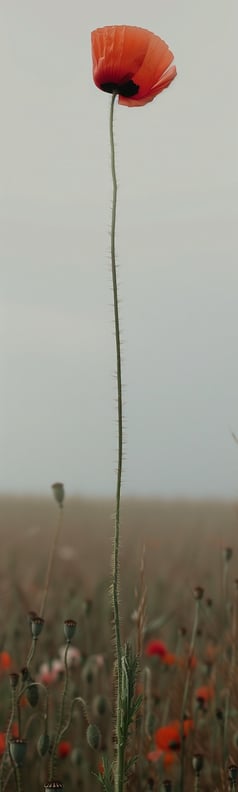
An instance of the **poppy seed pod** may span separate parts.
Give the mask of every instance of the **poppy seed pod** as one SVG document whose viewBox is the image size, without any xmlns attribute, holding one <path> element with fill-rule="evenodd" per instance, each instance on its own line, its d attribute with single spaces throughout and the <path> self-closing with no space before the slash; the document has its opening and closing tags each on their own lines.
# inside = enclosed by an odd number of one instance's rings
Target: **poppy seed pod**
<svg viewBox="0 0 238 792">
<path fill-rule="evenodd" d="M 21 767 L 24 761 L 26 753 L 27 745 L 27 741 L 19 738 L 15 738 L 17 739 L 11 739 L 9 743 L 9 749 L 11 758 L 17 767 Z"/>
<path fill-rule="evenodd" d="M 57 781 L 50 781 L 45 784 L 44 787 L 45 792 L 50 792 L 50 790 L 63 790 L 64 788 L 62 782 L 55 780 Z"/>
<path fill-rule="evenodd" d="M 96 724 L 90 724 L 87 729 L 86 734 L 87 743 L 91 749 L 96 750 L 96 751 L 100 749 L 101 743 L 101 734 Z"/>
<path fill-rule="evenodd" d="M 238 779 L 238 766 L 234 765 L 230 765 L 228 768 L 228 780 L 232 782 L 236 782 Z"/>
<path fill-rule="evenodd" d="M 52 485 L 52 487 L 53 493 L 56 501 L 59 505 L 61 509 L 63 506 L 64 498 L 65 496 L 64 487 L 63 483 L 59 482 L 57 482 Z"/>
<path fill-rule="evenodd" d="M 40 617 L 36 616 L 31 619 L 31 627 L 32 637 L 36 639 L 37 638 L 38 638 L 42 631 L 44 624 L 44 619 Z"/>
<path fill-rule="evenodd" d="M 27 667 L 26 667 L 22 669 L 22 678 L 25 686 L 28 682 L 29 683 L 25 690 L 26 696 L 30 705 L 34 708 L 37 704 L 39 699 L 39 694 L 37 684 L 30 674 Z"/>
<path fill-rule="evenodd" d="M 193 769 L 196 774 L 200 774 L 200 773 L 203 768 L 204 759 L 202 754 L 195 754 L 192 759 L 192 765 Z"/>
<path fill-rule="evenodd" d="M 74 635 L 76 629 L 77 623 L 76 621 L 71 619 L 67 619 L 64 623 L 64 634 L 67 642 L 69 643 L 72 639 Z"/>
<path fill-rule="evenodd" d="M 50 745 L 50 739 L 48 734 L 46 733 L 45 733 L 41 735 L 40 736 L 37 743 L 37 748 L 39 755 L 39 756 L 43 757 L 44 756 L 48 753 Z"/>
</svg>

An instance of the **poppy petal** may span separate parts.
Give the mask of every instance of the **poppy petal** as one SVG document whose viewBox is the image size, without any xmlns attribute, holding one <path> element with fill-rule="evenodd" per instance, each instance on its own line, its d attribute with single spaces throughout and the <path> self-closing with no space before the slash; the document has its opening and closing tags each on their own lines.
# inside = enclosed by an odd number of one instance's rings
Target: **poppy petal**
<svg viewBox="0 0 238 792">
<path fill-rule="evenodd" d="M 95 84 L 100 88 L 104 84 L 109 82 L 119 85 L 132 78 L 139 69 L 144 60 L 151 34 L 146 30 L 131 26 L 109 26 L 95 30 L 91 33 L 93 65 L 93 75 Z"/>
<path fill-rule="evenodd" d="M 134 81 L 139 84 L 138 99 L 142 98 L 150 94 L 150 93 L 158 84 L 161 78 L 172 63 L 174 57 L 167 44 L 159 36 L 152 35 L 151 37 L 146 55 L 142 64 L 138 71 L 134 75 Z"/>
</svg>

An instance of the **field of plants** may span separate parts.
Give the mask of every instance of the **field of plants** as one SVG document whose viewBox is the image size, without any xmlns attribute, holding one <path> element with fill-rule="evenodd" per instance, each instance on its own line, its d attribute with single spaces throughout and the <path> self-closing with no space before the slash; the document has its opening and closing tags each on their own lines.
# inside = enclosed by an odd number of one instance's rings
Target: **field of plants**
<svg viewBox="0 0 238 792">
<path fill-rule="evenodd" d="M 127 725 L 125 764 L 126 788 L 131 792 L 139 790 L 232 790 L 237 788 L 238 738 L 237 627 L 238 587 L 237 546 L 237 504 L 226 502 L 146 501 L 127 500 L 122 504 L 121 525 L 120 577 L 121 630 L 124 652 L 123 723 Z M 113 502 L 66 498 L 62 511 L 55 499 L 1 497 L 0 724 L 0 789 L 37 792 L 44 789 L 85 790 L 112 789 L 115 742 L 116 694 L 115 653 L 112 621 L 111 574 Z"/>
</svg>

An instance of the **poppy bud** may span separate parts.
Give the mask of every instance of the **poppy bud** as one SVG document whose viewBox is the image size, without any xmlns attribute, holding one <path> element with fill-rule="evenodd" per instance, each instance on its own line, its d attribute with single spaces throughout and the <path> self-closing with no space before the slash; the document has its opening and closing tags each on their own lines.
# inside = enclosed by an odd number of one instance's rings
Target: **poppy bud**
<svg viewBox="0 0 238 792">
<path fill-rule="evenodd" d="M 64 634 L 67 642 L 70 643 L 74 635 L 76 629 L 77 623 L 76 621 L 71 619 L 67 619 L 64 623 Z"/>
<path fill-rule="evenodd" d="M 98 728 L 95 724 L 90 724 L 87 729 L 86 734 L 87 744 L 88 742 L 89 747 L 96 751 L 100 749 L 101 743 L 101 734 Z"/>
<path fill-rule="evenodd" d="M 204 590 L 201 586 L 196 586 L 193 591 L 194 599 L 197 600 L 201 600 L 203 598 Z"/>
<path fill-rule="evenodd" d="M 34 638 L 38 638 L 43 628 L 44 624 L 44 619 L 40 617 L 36 616 L 31 619 L 31 627 L 32 637 Z"/>
<path fill-rule="evenodd" d="M 93 709 L 96 716 L 103 716 L 107 713 L 109 709 L 109 705 L 108 700 L 105 696 L 101 695 L 99 695 L 94 698 L 93 705 Z"/>
<path fill-rule="evenodd" d="M 79 766 L 82 764 L 83 760 L 83 755 L 79 748 L 77 748 L 77 747 L 73 749 L 70 756 L 71 763 L 74 765 Z"/>
<path fill-rule="evenodd" d="M 50 739 L 48 734 L 46 733 L 45 733 L 41 735 L 40 736 L 37 743 L 37 748 L 38 752 L 41 757 L 45 756 L 48 753 L 50 745 Z"/>
<path fill-rule="evenodd" d="M 20 739 L 21 738 L 17 738 L 15 739 L 11 739 L 9 743 L 10 756 L 14 763 L 17 767 L 21 767 L 24 761 L 26 752 L 27 744 L 26 740 Z"/>
<path fill-rule="evenodd" d="M 61 509 L 63 506 L 65 492 L 64 494 L 64 487 L 63 483 L 57 482 L 52 485 L 52 487 L 53 493 L 56 501 L 59 505 Z"/>
</svg>

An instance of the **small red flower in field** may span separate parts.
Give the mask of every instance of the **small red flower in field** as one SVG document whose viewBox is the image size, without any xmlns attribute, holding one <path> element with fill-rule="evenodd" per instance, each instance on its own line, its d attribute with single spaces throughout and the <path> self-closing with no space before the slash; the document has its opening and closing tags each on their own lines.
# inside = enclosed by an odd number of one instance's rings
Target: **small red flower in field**
<svg viewBox="0 0 238 792">
<path fill-rule="evenodd" d="M 167 647 L 163 641 L 155 639 L 153 639 L 146 645 L 145 650 L 145 654 L 148 656 L 157 656 L 161 658 L 165 658 L 168 653 Z"/>
<path fill-rule="evenodd" d="M 210 702 L 214 697 L 215 693 L 214 688 L 213 686 L 204 686 L 206 685 L 199 687 L 196 691 L 195 696 L 197 701 L 201 702 L 206 703 Z"/>
<path fill-rule="evenodd" d="M 61 741 L 58 746 L 58 754 L 61 759 L 65 759 L 71 753 L 72 749 L 71 743 L 67 741 Z"/>
<path fill-rule="evenodd" d="M 159 749 L 155 749 L 157 750 L 152 751 L 147 754 L 147 760 L 151 762 L 156 762 L 160 760 L 162 757 L 163 763 L 164 769 L 165 769 L 174 765 L 177 761 L 177 753 L 174 751 L 164 751 Z"/>
<path fill-rule="evenodd" d="M 168 652 L 167 651 L 165 655 L 163 658 L 163 663 L 169 667 L 175 665 L 178 661 L 178 660 L 175 654 Z"/>
<path fill-rule="evenodd" d="M 180 749 L 181 741 L 181 725 L 179 720 L 175 720 L 169 724 L 158 729 L 155 734 L 155 740 L 157 748 L 166 751 L 175 751 Z M 193 728 L 194 724 L 192 719 L 187 719 L 183 721 L 183 732 L 185 737 L 187 737 L 189 733 Z"/>
<path fill-rule="evenodd" d="M 138 27 L 122 25 L 118 26 L 107 26 L 94 30 L 91 35 L 93 67 L 93 78 L 97 87 L 105 92 L 119 94 L 119 103 L 129 106 L 142 106 L 151 101 L 172 82 L 176 75 L 176 67 L 171 65 L 174 57 L 167 44 L 159 37 L 149 31 Z"/>
<path fill-rule="evenodd" d="M 0 732 L 0 756 L 2 756 L 5 750 L 6 744 L 6 739 L 5 734 L 4 732 Z"/>
<path fill-rule="evenodd" d="M 9 671 L 10 668 L 11 670 L 12 664 L 12 660 L 10 655 L 7 651 L 3 651 L 1 652 L 0 653 L 0 670 L 3 671 Z"/>
</svg>

